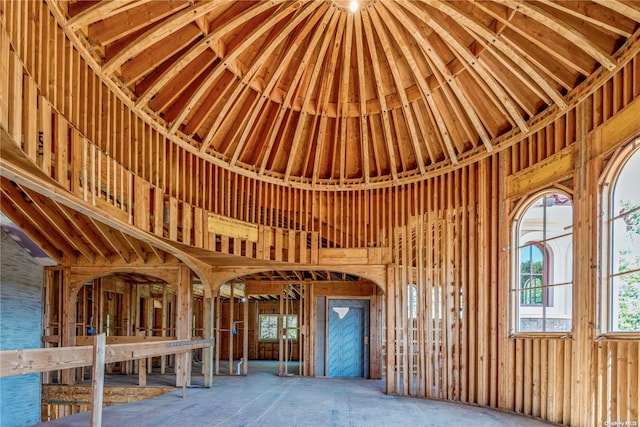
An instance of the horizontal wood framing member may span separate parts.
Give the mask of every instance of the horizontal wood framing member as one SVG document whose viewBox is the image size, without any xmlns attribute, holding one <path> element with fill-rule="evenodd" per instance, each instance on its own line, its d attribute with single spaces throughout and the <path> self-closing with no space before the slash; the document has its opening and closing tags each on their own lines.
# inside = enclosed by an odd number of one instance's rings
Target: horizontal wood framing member
<svg viewBox="0 0 640 427">
<path fill-rule="evenodd" d="M 62 347 L 42 349 L 7 350 L 0 352 L 0 377 L 35 373 L 61 369 L 75 368 L 92 365 L 93 357 L 93 346 L 78 346 L 74 347 Z M 106 345 L 105 363 L 111 363 L 186 352 L 196 349 L 212 347 L 213 339 L 203 340 L 186 340 L 163 342 L 116 344 Z"/>
</svg>

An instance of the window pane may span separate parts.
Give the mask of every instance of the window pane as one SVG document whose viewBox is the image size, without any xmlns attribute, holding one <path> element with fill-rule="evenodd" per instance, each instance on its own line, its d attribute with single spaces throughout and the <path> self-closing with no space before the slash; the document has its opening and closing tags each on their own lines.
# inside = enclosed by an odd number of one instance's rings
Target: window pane
<svg viewBox="0 0 640 427">
<path fill-rule="evenodd" d="M 572 285 L 549 286 L 547 296 L 549 303 L 546 305 L 544 331 L 548 332 L 567 332 L 571 331 L 572 303 Z"/>
<path fill-rule="evenodd" d="M 612 331 L 625 332 L 640 332 L 640 272 L 636 272 L 615 277 L 612 281 L 612 296 L 611 294 L 612 308 L 611 313 Z"/>
<path fill-rule="evenodd" d="M 546 203 L 545 220 L 546 230 L 545 237 L 547 240 L 561 235 L 565 235 L 572 232 L 572 217 L 573 213 L 571 203 L 567 196 L 560 194 L 552 194 L 546 197 Z"/>
<path fill-rule="evenodd" d="M 525 279 L 522 287 L 520 304 L 524 305 L 543 305 L 543 285 L 541 277 L 529 277 Z"/>
<path fill-rule="evenodd" d="M 615 332 L 640 332 L 640 270 L 640 214 L 640 191 L 636 190 L 640 179 L 640 150 L 635 150 L 625 163 L 614 181 L 609 200 L 610 205 L 608 226 L 609 232 L 609 252 L 610 260 L 607 282 L 610 286 L 602 291 L 610 293 L 603 296 L 609 300 L 608 312 L 602 315 L 608 322 L 608 331 Z"/>
<path fill-rule="evenodd" d="M 517 258 L 516 284 L 513 285 L 517 291 L 512 302 L 518 305 L 514 311 L 517 315 L 514 326 L 517 332 L 550 332 L 571 330 L 571 289 L 573 261 L 572 257 L 573 229 L 573 208 L 569 197 L 561 193 L 547 193 L 532 202 L 522 216 L 518 224 Z"/>
<path fill-rule="evenodd" d="M 530 244 L 520 249 L 520 287 L 522 291 L 520 294 L 520 304 L 525 305 L 543 305 L 544 267 L 544 260 L 543 251 L 538 244 Z"/>
<path fill-rule="evenodd" d="M 297 332 L 298 320 L 297 315 L 286 315 L 288 316 L 284 316 L 284 320 L 285 324 L 287 338 L 289 339 L 293 339 L 293 340 L 297 339 Z"/>
<path fill-rule="evenodd" d="M 519 245 L 523 245 L 531 241 L 539 241 L 543 239 L 543 214 L 544 216 L 543 204 L 544 198 L 540 198 L 535 201 L 524 214 L 519 224 Z"/>
<path fill-rule="evenodd" d="M 612 216 L 616 216 L 623 211 L 628 211 L 640 206 L 640 191 L 637 191 L 637 186 L 640 181 L 640 150 L 636 150 L 623 167 L 616 181 L 613 196 Z"/>
<path fill-rule="evenodd" d="M 543 331 L 543 319 L 544 311 L 542 305 L 527 305 L 521 304 L 518 313 L 519 317 L 518 322 L 519 328 L 518 332 L 538 332 Z M 528 299 L 527 295 L 529 291 L 524 290 L 519 292 L 518 295 L 520 301 Z"/>
<path fill-rule="evenodd" d="M 628 217 L 622 217 L 618 218 L 612 222 L 612 274 L 636 269 L 640 268 L 640 211 L 637 211 Z"/>
<path fill-rule="evenodd" d="M 259 340 L 278 340 L 278 315 L 259 315 Z"/>
<path fill-rule="evenodd" d="M 571 234 L 556 238 L 555 238 L 547 242 L 548 251 L 550 258 L 548 267 L 547 282 L 550 285 L 571 282 L 573 279 L 573 252 L 572 248 L 573 236 Z"/>
</svg>

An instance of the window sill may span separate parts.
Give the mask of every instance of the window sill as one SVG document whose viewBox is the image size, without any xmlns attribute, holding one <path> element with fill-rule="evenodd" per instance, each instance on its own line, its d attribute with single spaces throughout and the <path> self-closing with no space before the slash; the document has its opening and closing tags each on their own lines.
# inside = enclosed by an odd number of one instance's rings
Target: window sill
<svg viewBox="0 0 640 427">
<path fill-rule="evenodd" d="M 572 339 L 572 332 L 523 332 L 519 333 L 515 333 L 508 336 L 511 340 L 515 339 Z"/>
<path fill-rule="evenodd" d="M 595 338 L 595 342 L 606 341 L 613 341 L 611 342 L 620 341 L 636 341 L 640 340 L 640 332 L 622 332 L 618 333 L 610 333 L 602 334 Z"/>
</svg>

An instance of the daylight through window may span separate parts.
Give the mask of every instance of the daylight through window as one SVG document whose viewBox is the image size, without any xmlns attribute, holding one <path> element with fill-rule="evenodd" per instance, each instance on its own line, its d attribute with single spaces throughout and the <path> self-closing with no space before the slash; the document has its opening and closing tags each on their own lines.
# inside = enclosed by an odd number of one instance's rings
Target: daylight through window
<svg viewBox="0 0 640 427">
<path fill-rule="evenodd" d="M 511 333 L 528 332 L 566 332 L 571 330 L 572 300 L 572 237 L 573 210 L 571 200 L 566 194 L 557 192 L 548 192 L 534 198 L 514 224 L 514 232 L 515 248 L 512 252 L 515 273 L 511 289 L 512 317 Z"/>
<path fill-rule="evenodd" d="M 603 225 L 604 271 L 602 300 L 603 322 L 602 329 L 606 332 L 640 332 L 640 192 L 637 187 L 640 180 L 640 147 L 623 155 L 623 160 L 613 172 L 611 178 L 611 184 L 605 183 L 605 193 L 603 198 L 605 209 L 605 221 Z"/>
</svg>

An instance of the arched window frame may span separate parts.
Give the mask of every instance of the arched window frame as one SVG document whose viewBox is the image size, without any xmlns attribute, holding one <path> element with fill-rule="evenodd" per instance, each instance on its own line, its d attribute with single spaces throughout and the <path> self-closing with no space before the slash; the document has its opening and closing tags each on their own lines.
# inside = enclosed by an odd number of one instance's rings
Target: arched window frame
<svg viewBox="0 0 640 427">
<path fill-rule="evenodd" d="M 560 189 L 553 187 L 539 192 L 526 199 L 513 217 L 512 226 L 512 236 L 510 249 L 512 277 L 510 287 L 509 312 L 511 335 L 528 333 L 553 335 L 555 333 L 566 334 L 572 331 L 572 309 L 568 309 L 566 314 L 568 327 L 559 329 L 547 329 L 548 308 L 553 308 L 554 302 L 554 289 L 561 287 L 570 287 L 569 295 L 565 295 L 565 304 L 572 305 L 573 265 L 570 261 L 567 272 L 571 278 L 567 281 L 554 277 L 554 264 L 566 264 L 562 258 L 563 254 L 554 252 L 553 246 L 550 242 L 557 237 L 547 237 L 547 222 L 546 218 L 547 202 L 543 202 L 543 219 L 542 238 L 538 239 L 529 238 L 521 241 L 520 234 L 523 221 L 530 209 L 542 200 L 554 195 L 562 196 L 571 207 L 571 223 L 570 230 L 561 237 L 566 237 L 570 235 L 571 241 L 569 249 L 572 253 L 573 247 L 573 205 L 571 195 Z M 545 295 L 543 304 L 537 305 L 521 304 L 521 293 L 524 288 L 520 285 L 522 276 L 520 254 L 520 249 L 533 244 L 540 248 L 543 256 L 543 295 Z M 521 320 L 521 312 L 525 309 L 541 307 L 542 311 L 541 322 L 543 326 L 539 329 L 531 330 L 522 327 Z"/>
<path fill-rule="evenodd" d="M 600 336 L 614 335 L 618 338 L 629 336 L 635 339 L 640 335 L 640 330 L 621 330 L 616 327 L 617 321 L 613 320 L 616 309 L 613 296 L 614 285 L 613 281 L 616 276 L 624 276 L 634 274 L 640 274 L 640 269 L 633 268 L 622 273 L 613 271 L 614 244 L 613 237 L 616 221 L 623 218 L 620 212 L 614 212 L 615 201 L 614 197 L 621 174 L 629 165 L 631 158 L 635 155 L 640 155 L 640 137 L 636 137 L 633 141 L 613 156 L 607 168 L 604 172 L 600 184 L 601 191 L 600 198 L 600 214 L 601 218 L 600 229 L 600 280 L 598 305 L 599 309 L 598 331 Z M 636 206 L 624 214 L 640 213 L 640 206 Z"/>
</svg>

